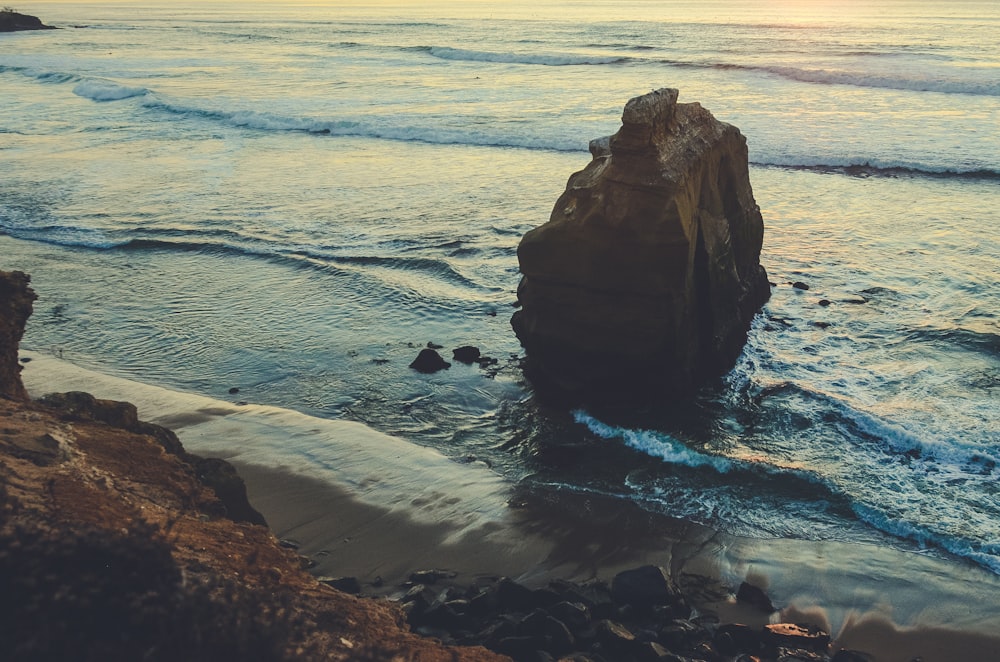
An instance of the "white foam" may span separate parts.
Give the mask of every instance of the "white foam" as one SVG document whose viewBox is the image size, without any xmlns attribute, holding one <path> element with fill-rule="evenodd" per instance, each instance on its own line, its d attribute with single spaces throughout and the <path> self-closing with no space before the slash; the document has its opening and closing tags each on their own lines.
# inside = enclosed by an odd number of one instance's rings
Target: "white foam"
<svg viewBox="0 0 1000 662">
<path fill-rule="evenodd" d="M 125 86 L 110 81 L 98 80 L 85 80 L 78 83 L 73 90 L 73 94 L 96 101 L 113 101 L 146 95 L 149 91 L 145 88 Z"/>
<path fill-rule="evenodd" d="M 708 466 L 721 473 L 727 473 L 736 467 L 736 462 L 727 458 L 699 453 L 689 448 L 679 441 L 663 433 L 644 430 L 635 430 L 610 426 L 594 418 L 582 410 L 576 410 L 573 417 L 577 422 L 585 425 L 595 434 L 606 439 L 622 438 L 627 446 L 648 455 L 672 464 L 678 464 L 694 467 Z"/>
</svg>

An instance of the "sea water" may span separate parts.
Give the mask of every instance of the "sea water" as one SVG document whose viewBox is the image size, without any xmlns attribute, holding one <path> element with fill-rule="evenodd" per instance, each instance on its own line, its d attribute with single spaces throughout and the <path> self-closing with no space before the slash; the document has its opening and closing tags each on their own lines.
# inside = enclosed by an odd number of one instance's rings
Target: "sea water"
<svg viewBox="0 0 1000 662">
<path fill-rule="evenodd" d="M 39 295 L 23 344 L 108 373 L 203 395 L 359 422 L 464 462 L 476 459 L 522 487 L 599 493 L 747 537 L 846 541 L 896 547 L 1000 573 L 1000 9 L 995 2 L 634 2 L 543 2 L 528 3 L 340 3 L 36 4 L 18 7 L 63 30 L 0 35 L 0 268 L 27 270 Z M 521 350 L 509 326 L 518 278 L 516 247 L 521 234 L 545 221 L 569 174 L 586 166 L 588 140 L 616 132 L 626 99 L 662 87 L 677 87 L 681 102 L 698 102 L 748 136 L 753 188 L 766 224 L 762 262 L 775 285 L 735 369 L 690 401 L 572 412 L 540 404 L 519 371 Z M 429 341 L 449 349 L 471 343 L 498 362 L 420 375 L 407 366 Z"/>
</svg>

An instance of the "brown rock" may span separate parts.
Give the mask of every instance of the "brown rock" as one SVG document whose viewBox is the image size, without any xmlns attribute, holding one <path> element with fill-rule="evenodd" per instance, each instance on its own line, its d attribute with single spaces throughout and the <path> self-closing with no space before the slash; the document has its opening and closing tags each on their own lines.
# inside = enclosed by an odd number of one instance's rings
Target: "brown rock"
<svg viewBox="0 0 1000 662">
<path fill-rule="evenodd" d="M 257 660 L 309 662 L 313 660 L 420 660 L 426 662 L 499 662 L 504 659 L 479 647 L 450 648 L 408 632 L 401 611 L 390 602 L 360 599 L 323 585 L 304 571 L 296 552 L 283 548 L 266 528 L 203 516 L 216 500 L 181 456 L 164 452 L 159 440 L 83 418 L 67 423 L 55 409 L 0 397 L 0 606 L 0 649 L 17 653 L 2 658 L 23 660 Z M 54 453 L 55 441 L 65 461 L 37 461 L 41 455 Z M 35 453 L 32 443 L 41 440 L 41 452 Z"/>
<path fill-rule="evenodd" d="M 697 103 L 677 104 L 677 90 L 663 88 L 627 102 L 618 134 L 591 143 L 592 161 L 585 169 L 572 175 L 548 222 L 524 235 L 517 252 L 523 277 L 517 292 L 522 306 L 511 322 L 528 355 L 527 371 L 537 386 L 553 387 L 556 393 L 575 395 L 632 394 L 639 390 L 685 390 L 729 369 L 741 351 L 751 319 L 770 294 L 766 273 L 758 262 L 763 238 L 763 222 L 749 182 L 746 140 L 735 127 L 718 121 Z"/>
<path fill-rule="evenodd" d="M 28 397 L 20 378 L 21 366 L 18 361 L 18 347 L 24 332 L 26 322 L 32 311 L 32 303 L 37 298 L 33 290 L 29 287 L 30 276 L 22 272 L 0 272 L 0 396 L 26 401 Z"/>
<path fill-rule="evenodd" d="M 620 572 L 613 578 L 612 587 L 612 595 L 616 603 L 620 605 L 630 604 L 634 607 L 643 608 L 659 605 L 668 604 L 680 598 L 679 592 L 665 569 L 657 566 L 649 565 Z"/>
<path fill-rule="evenodd" d="M 781 647 L 808 650 L 819 652 L 825 652 L 829 646 L 831 640 L 830 635 L 813 626 L 783 623 L 765 625 L 763 631 L 763 638 L 765 645 L 775 648 Z"/>
</svg>

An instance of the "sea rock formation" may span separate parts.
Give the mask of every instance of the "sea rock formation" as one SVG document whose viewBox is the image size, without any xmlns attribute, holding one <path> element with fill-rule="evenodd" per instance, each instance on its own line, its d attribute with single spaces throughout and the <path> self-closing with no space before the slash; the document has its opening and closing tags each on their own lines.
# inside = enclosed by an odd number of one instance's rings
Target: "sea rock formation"
<svg viewBox="0 0 1000 662">
<path fill-rule="evenodd" d="M 749 182 L 747 141 L 736 127 L 719 121 L 697 103 L 677 104 L 678 90 L 664 88 L 630 100 L 625 107 L 619 132 L 591 142 L 592 161 L 585 169 L 571 176 L 547 223 L 526 233 L 517 248 L 522 277 L 517 294 L 522 307 L 512 318 L 512 325 L 527 354 L 526 372 L 537 387 L 573 397 L 627 396 L 643 392 L 685 391 L 730 369 L 743 347 L 751 319 L 770 294 L 766 273 L 758 261 L 763 239 L 763 221 Z"/>
<path fill-rule="evenodd" d="M 22 14 L 8 8 L 0 9 L 0 32 L 8 32 L 28 30 L 38 30 L 57 29 L 52 26 L 44 25 L 40 19 L 34 16 Z"/>
<path fill-rule="evenodd" d="M 32 305 L 37 296 L 29 286 L 30 277 L 22 272 L 0 272 L 0 395 L 19 400 L 27 400 L 27 396 L 20 378 L 21 366 L 18 361 L 18 347 L 24 331 L 26 321 L 32 312 Z"/>
</svg>

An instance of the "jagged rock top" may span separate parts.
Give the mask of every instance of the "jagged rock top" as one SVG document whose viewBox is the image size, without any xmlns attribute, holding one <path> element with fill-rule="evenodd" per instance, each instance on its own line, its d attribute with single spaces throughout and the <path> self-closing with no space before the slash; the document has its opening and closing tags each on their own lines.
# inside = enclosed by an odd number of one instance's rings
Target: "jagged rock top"
<svg viewBox="0 0 1000 662">
<path fill-rule="evenodd" d="M 616 134 L 592 141 L 590 145 L 591 154 L 597 159 L 608 160 L 609 173 L 591 172 L 595 177 L 599 174 L 619 182 L 636 186 L 654 186 L 661 187 L 670 182 L 677 184 L 682 182 L 694 163 L 701 158 L 706 148 L 728 135 L 745 144 L 745 139 L 736 127 L 718 120 L 698 103 L 678 103 L 678 89 L 663 88 L 630 100 L 623 111 L 621 128 Z M 648 166 L 637 168 L 636 162 L 651 160 Z"/>
</svg>

